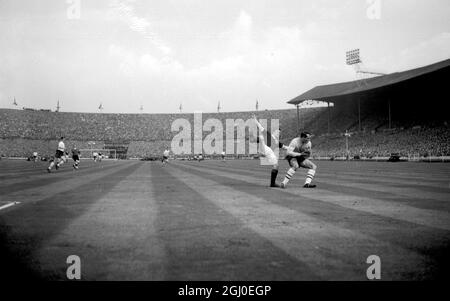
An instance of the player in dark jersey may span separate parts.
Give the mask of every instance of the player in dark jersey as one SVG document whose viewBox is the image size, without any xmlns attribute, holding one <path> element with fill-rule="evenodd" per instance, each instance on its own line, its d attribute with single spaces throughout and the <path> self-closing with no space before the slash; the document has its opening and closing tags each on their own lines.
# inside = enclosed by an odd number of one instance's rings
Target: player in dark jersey
<svg viewBox="0 0 450 301">
<path fill-rule="evenodd" d="M 75 145 L 74 148 L 72 150 L 72 158 L 74 161 L 73 167 L 74 169 L 78 169 L 79 167 L 80 157 L 79 159 L 80 152 L 76 147 Z"/>
<path fill-rule="evenodd" d="M 166 148 L 163 153 L 162 163 L 163 166 L 168 163 L 169 158 L 170 154 L 170 150 Z"/>
</svg>

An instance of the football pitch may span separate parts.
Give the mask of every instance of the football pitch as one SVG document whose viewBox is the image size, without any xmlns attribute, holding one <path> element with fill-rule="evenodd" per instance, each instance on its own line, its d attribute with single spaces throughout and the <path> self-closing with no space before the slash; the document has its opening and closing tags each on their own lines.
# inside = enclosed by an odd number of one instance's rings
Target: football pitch
<svg viewBox="0 0 450 301">
<path fill-rule="evenodd" d="M 271 166 L 261 166 L 257 160 L 203 161 L 171 161 L 165 167 L 159 162 L 135 161 L 82 161 L 79 170 L 73 170 L 70 161 L 57 171 L 46 173 L 47 163 L 12 160 L 0 160 L 0 259 L 3 277 L 22 279 L 67 280 L 67 257 L 74 254 L 81 259 L 81 280 L 367 280 L 368 257 L 375 254 L 380 260 L 381 280 L 411 280 L 448 279 L 450 264 L 450 163 L 412 163 L 315 161 L 318 167 L 314 183 L 318 185 L 316 189 L 303 189 L 306 169 L 299 169 L 286 189 L 268 188 Z M 282 181 L 288 165 L 282 161 L 277 181 Z"/>
</svg>

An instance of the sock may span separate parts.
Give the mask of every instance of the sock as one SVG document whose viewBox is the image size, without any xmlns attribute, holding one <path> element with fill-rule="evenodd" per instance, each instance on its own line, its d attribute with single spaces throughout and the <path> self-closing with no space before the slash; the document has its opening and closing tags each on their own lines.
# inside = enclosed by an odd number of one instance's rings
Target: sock
<svg viewBox="0 0 450 301">
<path fill-rule="evenodd" d="M 51 162 L 48 168 L 51 169 L 53 168 L 51 167 L 53 167 L 55 163 L 53 162 Z"/>
<path fill-rule="evenodd" d="M 307 173 L 305 184 L 310 184 L 312 180 L 313 179 L 315 174 L 315 170 L 311 169 L 309 169 Z"/>
<path fill-rule="evenodd" d="M 272 169 L 271 174 L 271 180 L 270 185 L 273 186 L 275 185 L 278 172 L 278 170 L 276 169 Z"/>
<path fill-rule="evenodd" d="M 296 171 L 292 168 L 290 168 L 287 173 L 283 181 L 283 184 L 286 185 L 295 173 Z"/>
</svg>

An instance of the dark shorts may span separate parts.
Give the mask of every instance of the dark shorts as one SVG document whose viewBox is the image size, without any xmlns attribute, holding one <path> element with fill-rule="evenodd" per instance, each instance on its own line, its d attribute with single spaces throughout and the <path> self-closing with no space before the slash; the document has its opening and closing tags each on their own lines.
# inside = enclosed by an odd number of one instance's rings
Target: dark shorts
<svg viewBox="0 0 450 301">
<path fill-rule="evenodd" d="M 77 155 L 73 155 L 72 158 L 74 161 L 79 161 L 79 156 Z"/>
<path fill-rule="evenodd" d="M 303 161 L 307 159 L 305 156 L 291 157 L 293 156 L 286 156 L 286 158 L 285 158 L 288 162 L 290 167 L 292 167 L 292 163 L 290 163 L 294 161 L 292 160 L 297 160 L 299 166 L 301 165 Z"/>
<path fill-rule="evenodd" d="M 56 158 L 62 158 L 60 157 L 64 156 L 64 152 L 59 150 L 56 150 L 55 157 Z"/>
<path fill-rule="evenodd" d="M 169 158 L 167 156 L 163 156 L 163 160 L 167 160 Z"/>
</svg>

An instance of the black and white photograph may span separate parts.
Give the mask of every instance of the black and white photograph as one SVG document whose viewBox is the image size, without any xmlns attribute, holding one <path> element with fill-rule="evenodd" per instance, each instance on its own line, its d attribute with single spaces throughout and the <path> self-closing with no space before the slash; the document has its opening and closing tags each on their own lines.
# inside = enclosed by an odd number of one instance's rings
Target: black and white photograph
<svg viewBox="0 0 450 301">
<path fill-rule="evenodd" d="M 448 104 L 450 71 L 450 1 L 446 0 L 165 0 L 0 0 L 0 274 L 5 281 L 55 282 L 134 281 L 175 283 L 168 296 L 195 296 L 201 299 L 217 297 L 276 296 L 274 283 L 339 282 L 450 281 L 450 112 Z"/>
</svg>

